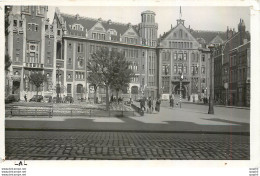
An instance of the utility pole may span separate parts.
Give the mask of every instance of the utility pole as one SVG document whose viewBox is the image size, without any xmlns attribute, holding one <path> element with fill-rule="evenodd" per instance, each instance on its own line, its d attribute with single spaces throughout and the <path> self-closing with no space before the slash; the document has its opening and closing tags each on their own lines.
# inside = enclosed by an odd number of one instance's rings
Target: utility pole
<svg viewBox="0 0 260 176">
<path fill-rule="evenodd" d="M 208 114 L 214 114 L 214 109 L 213 105 L 214 107 L 213 92 L 213 69 L 212 71 L 213 67 L 212 69 L 213 57 L 213 53 L 214 45 L 209 45 L 208 47 L 210 50 L 210 90 L 209 105 Z"/>
<path fill-rule="evenodd" d="M 182 97 L 182 84 L 183 76 L 183 72 L 180 72 L 180 107 L 181 109 Z"/>
<path fill-rule="evenodd" d="M 59 81 L 60 71 L 60 65 L 57 65 L 57 72 L 58 70 L 57 76 L 58 82 L 56 90 L 57 96 L 56 102 L 59 103 L 59 98 L 60 100 L 59 96 L 60 92 L 60 85 Z"/>
</svg>

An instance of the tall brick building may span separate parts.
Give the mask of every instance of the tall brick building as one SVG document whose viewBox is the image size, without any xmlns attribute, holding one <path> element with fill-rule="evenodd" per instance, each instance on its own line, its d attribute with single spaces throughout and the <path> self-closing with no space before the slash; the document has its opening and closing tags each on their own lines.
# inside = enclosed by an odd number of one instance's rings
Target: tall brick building
<svg viewBox="0 0 260 176">
<path fill-rule="evenodd" d="M 213 55 L 215 68 L 214 69 L 215 75 L 214 80 L 215 100 L 219 100 L 229 105 L 244 106 L 250 106 L 250 34 L 246 31 L 246 27 L 242 18 L 238 25 L 238 30 L 236 33 L 235 29 L 227 29 L 226 34 L 227 40 L 220 46 L 215 50 Z M 225 90 L 224 86 L 225 82 L 227 86 Z"/>
<path fill-rule="evenodd" d="M 171 29 L 158 38 L 157 32 L 158 28 L 156 21 L 156 14 L 151 11 L 145 11 L 141 13 L 141 21 L 139 24 L 123 23 L 118 23 L 111 20 L 96 19 L 80 16 L 74 13 L 73 15 L 61 13 L 57 7 L 55 12 L 53 21 L 51 25 L 46 16 L 48 9 L 46 6 L 13 6 L 9 17 L 8 38 L 7 42 L 8 44 L 7 51 L 12 61 L 12 65 L 10 69 L 11 78 L 9 84 L 12 88 L 12 94 L 19 94 L 22 100 L 25 92 L 29 98 L 36 94 L 34 86 L 29 82 L 28 77 L 32 72 L 41 72 L 47 75 L 48 80 L 41 89 L 40 94 L 56 96 L 56 89 L 58 82 L 61 86 L 61 95 L 70 95 L 76 99 L 87 98 L 93 98 L 93 88 L 86 79 L 88 71 L 85 64 L 91 60 L 91 54 L 102 47 L 106 47 L 112 50 L 124 52 L 126 59 L 132 63 L 130 67 L 135 73 L 135 76 L 130 83 L 129 88 L 121 92 L 122 96 L 126 96 L 136 98 L 143 96 L 155 98 L 162 94 L 166 97 L 173 93 L 177 96 L 181 90 L 184 98 L 191 97 L 190 101 L 196 101 L 200 98 L 209 96 L 209 64 L 210 54 L 207 48 L 208 44 L 222 45 L 226 40 L 225 36 L 226 32 L 194 30 L 185 26 L 183 18 L 178 19 L 175 27 L 171 27 Z M 98 92 L 98 96 L 101 101 L 105 96 L 105 88 L 99 87 Z M 184 78 L 182 82 L 182 87 L 180 90 L 180 73 L 183 73 Z"/>
</svg>

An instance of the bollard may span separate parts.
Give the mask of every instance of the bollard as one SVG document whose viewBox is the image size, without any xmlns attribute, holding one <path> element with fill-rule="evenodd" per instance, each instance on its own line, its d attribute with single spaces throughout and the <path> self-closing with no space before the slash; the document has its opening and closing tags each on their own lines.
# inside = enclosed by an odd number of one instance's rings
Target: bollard
<svg viewBox="0 0 260 176">
<path fill-rule="evenodd" d="M 12 106 L 11 108 L 11 117 L 12 115 Z"/>
</svg>

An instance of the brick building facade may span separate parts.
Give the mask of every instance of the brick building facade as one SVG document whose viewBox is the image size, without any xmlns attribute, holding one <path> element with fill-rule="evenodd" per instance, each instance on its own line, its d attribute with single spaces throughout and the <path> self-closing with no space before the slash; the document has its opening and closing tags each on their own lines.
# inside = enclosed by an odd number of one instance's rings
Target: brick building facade
<svg viewBox="0 0 260 176">
<path fill-rule="evenodd" d="M 41 72 L 47 75 L 47 79 L 39 94 L 56 96 L 57 84 L 61 84 L 61 95 L 69 95 L 76 99 L 87 98 L 93 98 L 93 87 L 88 83 L 86 63 L 91 60 L 91 54 L 96 51 L 101 47 L 106 47 L 112 50 L 124 52 L 126 59 L 132 63 L 130 67 L 135 73 L 135 76 L 130 83 L 129 88 L 121 92 L 121 96 L 136 98 L 143 96 L 155 98 L 163 94 L 164 98 L 173 93 L 178 95 L 181 90 L 185 99 L 191 97 L 190 101 L 197 101 L 201 98 L 209 96 L 209 67 L 210 54 L 207 48 L 209 44 L 219 45 L 224 43 L 225 39 L 225 32 L 209 31 L 197 31 L 185 26 L 183 19 L 178 19 L 176 26 L 171 28 L 168 32 L 158 38 L 158 25 L 156 22 L 156 14 L 151 11 L 144 11 L 141 15 L 141 22 L 135 26 L 130 23 L 118 23 L 111 20 L 95 19 L 86 17 L 82 17 L 77 14 L 71 15 L 60 12 L 58 8 L 55 9 L 54 19 L 51 24 L 47 18 L 48 7 L 44 6 L 13 6 L 9 17 L 8 38 L 8 46 L 7 51 L 12 61 L 11 69 L 10 67 L 12 94 L 19 94 L 22 100 L 25 92 L 30 99 L 35 93 L 35 87 L 28 82 L 28 75 L 34 72 Z M 105 88 L 99 87 L 98 92 L 98 96 L 101 101 L 105 96 Z M 180 90 L 180 73 L 183 73 L 184 78 L 182 82 L 182 87 Z"/>
</svg>

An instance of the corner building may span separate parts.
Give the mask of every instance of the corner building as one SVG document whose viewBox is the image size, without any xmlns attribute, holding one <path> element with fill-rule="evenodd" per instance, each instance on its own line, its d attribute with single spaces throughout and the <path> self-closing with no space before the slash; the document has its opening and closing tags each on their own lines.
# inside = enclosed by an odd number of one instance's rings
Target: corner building
<svg viewBox="0 0 260 176">
<path fill-rule="evenodd" d="M 135 26 L 130 23 L 118 23 L 111 20 L 95 19 L 86 17 L 82 17 L 77 14 L 70 15 L 62 13 L 56 8 L 52 25 L 47 18 L 48 7 L 44 6 L 13 6 L 9 17 L 8 38 L 7 42 L 8 46 L 7 50 L 12 62 L 10 70 L 11 77 L 10 84 L 12 87 L 12 94 L 19 94 L 22 100 L 25 93 L 29 99 L 36 94 L 36 88 L 28 81 L 28 75 L 34 72 L 41 72 L 46 74 L 48 80 L 41 89 L 39 94 L 57 96 L 56 90 L 57 84 L 61 84 L 61 96 L 68 95 L 72 96 L 76 100 L 83 98 L 92 99 L 94 92 L 93 88 L 86 78 L 88 73 L 86 65 L 91 59 L 91 55 L 102 47 L 106 47 L 112 50 L 124 52 L 126 59 L 132 63 L 130 67 L 135 73 L 135 76 L 127 89 L 122 91 L 120 96 L 136 99 L 142 96 L 155 98 L 159 96 L 166 97 L 173 93 L 177 98 L 181 91 L 184 99 L 192 101 L 197 101 L 201 98 L 209 96 L 209 82 L 210 54 L 207 48 L 208 44 L 220 45 L 226 40 L 225 36 L 225 32 L 211 31 L 198 31 L 185 26 L 183 19 L 178 19 L 175 27 L 171 27 L 171 29 L 158 38 L 158 25 L 156 22 L 156 14 L 151 11 L 145 11 L 141 13 L 141 22 Z M 105 96 L 105 89 L 99 86 L 98 93 L 99 100 L 104 100 Z M 180 73 L 183 73 L 182 87 L 180 87 Z M 114 93 L 111 91 L 110 96 Z"/>
</svg>

